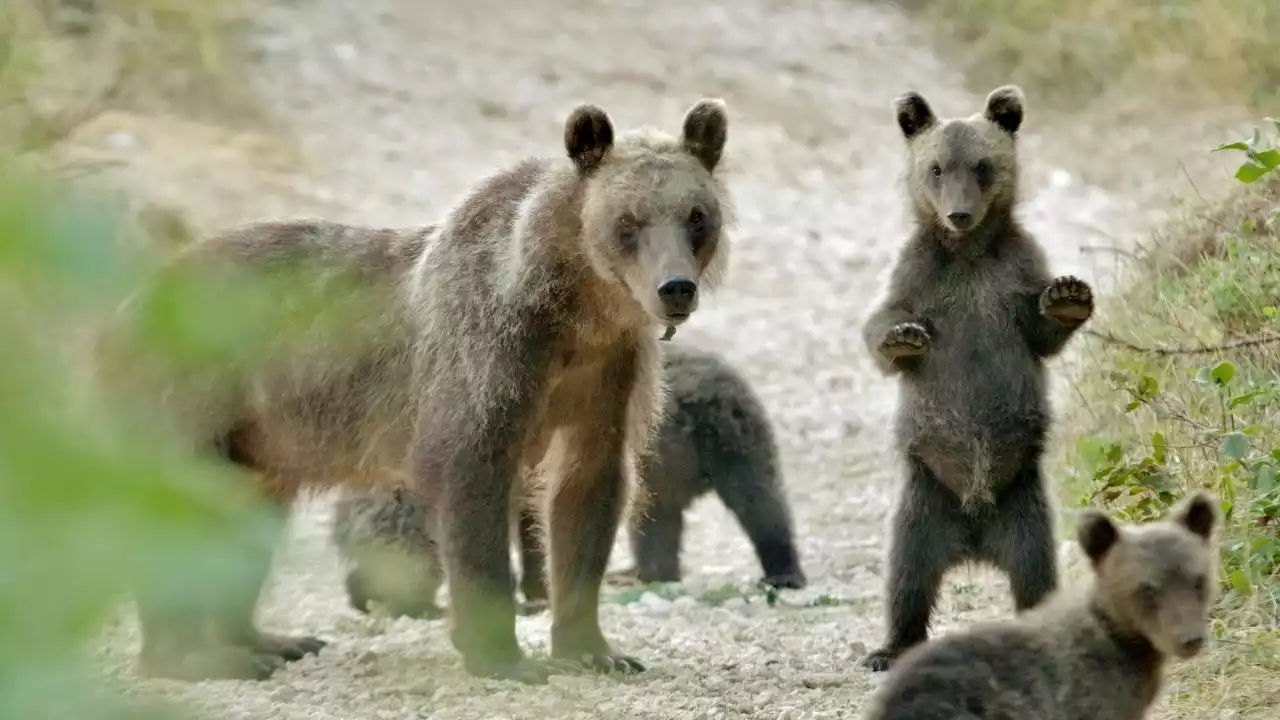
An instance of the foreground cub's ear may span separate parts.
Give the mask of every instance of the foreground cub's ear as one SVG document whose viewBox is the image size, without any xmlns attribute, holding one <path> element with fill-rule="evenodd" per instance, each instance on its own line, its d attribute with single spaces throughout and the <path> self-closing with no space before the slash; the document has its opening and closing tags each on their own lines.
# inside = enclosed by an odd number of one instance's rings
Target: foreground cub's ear
<svg viewBox="0 0 1280 720">
<path fill-rule="evenodd" d="M 911 139 L 936 123 L 936 117 L 928 103 L 918 92 L 908 91 L 895 100 L 894 105 L 897 122 L 903 134 L 907 139 Z"/>
<path fill-rule="evenodd" d="M 612 124 L 606 112 L 596 105 L 583 104 L 574 109 L 566 122 L 565 131 L 565 147 L 568 155 L 573 161 L 582 175 L 588 175 L 598 168 L 614 143 L 614 133 Z"/>
<path fill-rule="evenodd" d="M 685 150 L 695 157 L 709 172 L 713 171 L 720 161 L 727 138 L 727 128 L 728 122 L 726 104 L 722 99 L 709 98 L 701 100 L 690 108 L 684 117 L 681 142 Z"/>
<path fill-rule="evenodd" d="M 1078 519 L 1077 526 L 1078 541 L 1086 555 L 1095 566 L 1099 564 L 1105 556 L 1120 539 L 1120 533 L 1118 529 L 1108 516 L 1097 510 L 1090 509 L 1084 511 Z"/>
<path fill-rule="evenodd" d="M 1196 491 L 1181 502 L 1174 512 L 1174 517 L 1177 522 L 1204 540 L 1208 540 L 1218 522 L 1218 509 L 1216 500 L 1213 495 L 1202 491 Z"/>
<path fill-rule="evenodd" d="M 1010 134 L 1015 134 L 1022 123 L 1024 115 L 1024 92 L 1016 85 L 1005 85 L 995 89 L 988 95 L 984 111 L 984 117 Z"/>
</svg>

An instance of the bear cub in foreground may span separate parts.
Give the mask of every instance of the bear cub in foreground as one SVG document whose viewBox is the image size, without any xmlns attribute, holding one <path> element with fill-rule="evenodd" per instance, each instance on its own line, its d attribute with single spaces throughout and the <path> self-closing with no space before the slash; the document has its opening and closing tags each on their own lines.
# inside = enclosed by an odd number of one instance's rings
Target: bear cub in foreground
<svg viewBox="0 0 1280 720">
<path fill-rule="evenodd" d="M 892 519 L 887 566 L 887 641 L 862 661 L 873 671 L 887 670 L 898 655 L 927 638 L 929 621 L 944 574 L 957 563 L 974 560 L 988 561 L 1008 574 L 1018 611 L 1034 606 L 1055 588 L 1057 582 L 1050 503 L 1041 476 L 1040 461 L 1050 420 L 1044 360 L 1058 354 L 1093 312 L 1090 286 L 1073 276 L 1050 277 L 1042 248 L 1017 219 L 1018 187 L 1017 133 L 1025 117 L 1023 92 L 1015 86 L 1003 86 L 989 93 L 983 111 L 968 118 L 939 119 L 922 96 L 910 91 L 896 101 L 896 118 L 907 147 L 907 186 L 916 229 L 896 259 L 888 284 L 863 326 L 863 340 L 881 372 L 898 377 L 900 398 L 894 440 L 907 472 Z"/>
<path fill-rule="evenodd" d="M 567 117 L 558 156 L 527 159 L 491 173 L 457 201 L 441 222 L 413 230 L 386 230 L 313 220 L 253 224 L 228 230 L 189 246 L 169 269 L 207 275 L 220 267 L 254 271 L 268 278 L 301 275 L 303 288 L 272 298 L 269 306 L 311 308 L 317 296 L 346 308 L 334 324 L 306 317 L 300 334 L 271 332 L 267 356 L 237 357 L 218 367 L 176 365 L 167 377 L 147 367 L 149 357 L 110 358 L 105 378 L 118 372 L 127 378 L 119 392 L 139 396 L 181 441 L 239 468 L 260 494 L 285 508 L 306 488 L 403 484 L 408 500 L 430 512 L 449 580 L 452 642 L 470 674 L 542 684 L 555 671 L 643 671 L 640 661 L 613 651 L 598 622 L 599 592 L 638 456 L 650 445 L 663 405 L 658 336 L 690 319 L 704 294 L 716 286 L 727 261 L 733 214 L 730 196 L 717 175 L 729 128 L 724 102 L 707 98 L 687 109 L 678 135 L 645 129 L 616 135 L 608 113 L 593 105 L 579 105 Z M 258 630 L 253 615 L 272 551 L 236 553 L 253 581 L 232 587 L 194 570 L 183 595 L 139 589 L 145 673 L 185 678 L 262 678 L 324 644 L 312 637 L 274 637 Z M 526 658 L 516 637 L 508 521 L 512 495 L 532 467 L 546 482 L 547 573 L 552 616 L 550 661 Z"/>
<path fill-rule="evenodd" d="M 1200 652 L 1206 641 L 1209 609 L 1215 596 L 1217 546 L 1212 536 L 1219 521 L 1216 498 L 1196 491 L 1161 521 L 1127 527 L 1118 525 L 1099 510 L 1085 510 L 1078 523 L 1078 543 L 1092 564 L 1093 578 L 1088 586 L 1061 590 L 1041 606 L 1010 620 L 986 623 L 921 645 L 904 655 L 869 702 L 864 720 L 928 720 L 1034 718 L 1041 720 L 1141 720 L 1161 687 L 1163 667 L 1168 658 L 1189 658 Z"/>
<path fill-rule="evenodd" d="M 763 583 L 779 588 L 800 589 L 806 584 L 795 544 L 792 516 L 783 487 L 776 443 L 766 410 L 746 380 L 722 358 L 714 353 L 669 343 L 662 349 L 663 375 L 668 384 L 668 401 L 653 455 L 640 463 L 639 478 L 649 497 L 645 508 L 631 517 L 630 540 L 636 567 L 622 572 L 643 582 L 679 582 L 683 512 L 700 496 L 713 489 L 738 520 L 753 545 L 764 572 Z M 398 491 L 343 489 L 336 505 L 331 535 L 349 569 L 346 585 L 351 606 L 366 613 L 370 599 L 384 604 L 392 614 L 431 618 L 444 614 L 433 600 L 441 581 L 435 546 L 427 532 L 424 514 Z M 541 544 L 534 518 L 522 508 L 518 529 L 522 567 L 521 589 L 528 603 L 546 599 Z"/>
</svg>

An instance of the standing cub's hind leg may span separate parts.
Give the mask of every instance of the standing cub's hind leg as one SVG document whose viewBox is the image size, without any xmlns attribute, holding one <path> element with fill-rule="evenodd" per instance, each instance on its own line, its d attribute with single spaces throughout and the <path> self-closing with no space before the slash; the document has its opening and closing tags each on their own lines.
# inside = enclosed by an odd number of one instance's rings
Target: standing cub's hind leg
<svg viewBox="0 0 1280 720">
<path fill-rule="evenodd" d="M 1041 480 L 1037 453 L 1018 474 L 1011 485 L 1002 492 L 998 499 L 992 524 L 984 528 L 979 551 L 980 555 L 1008 574 L 1016 610 L 1021 612 L 1037 605 L 1057 587 L 1056 556 L 1053 537 L 1053 511 Z"/>
<path fill-rule="evenodd" d="M 874 672 L 888 671 L 897 658 L 909 649 L 927 640 L 929 622 L 945 573 L 965 556 L 968 550 L 968 531 L 959 510 L 959 503 L 918 459 L 910 458 L 909 474 L 894 514 L 887 567 L 888 585 L 886 615 L 887 639 L 884 645 L 868 654 L 861 663 Z"/>
</svg>

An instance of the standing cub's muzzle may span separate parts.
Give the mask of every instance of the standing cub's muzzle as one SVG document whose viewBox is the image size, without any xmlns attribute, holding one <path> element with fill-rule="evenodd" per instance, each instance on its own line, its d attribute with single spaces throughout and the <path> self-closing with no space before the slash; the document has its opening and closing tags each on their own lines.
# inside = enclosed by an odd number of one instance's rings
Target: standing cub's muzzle
<svg viewBox="0 0 1280 720">
<path fill-rule="evenodd" d="M 674 324 L 682 322 L 696 310 L 698 302 L 697 289 L 697 284 L 689 278 L 678 276 L 666 279 L 658 288 L 657 292 L 666 320 Z"/>
</svg>

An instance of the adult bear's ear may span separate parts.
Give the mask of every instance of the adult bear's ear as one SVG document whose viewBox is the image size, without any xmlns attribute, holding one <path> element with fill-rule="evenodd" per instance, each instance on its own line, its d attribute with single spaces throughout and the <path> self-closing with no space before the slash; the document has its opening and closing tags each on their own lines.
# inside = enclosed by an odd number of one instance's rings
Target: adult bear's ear
<svg viewBox="0 0 1280 720">
<path fill-rule="evenodd" d="M 568 155 L 573 161 L 582 175 L 589 175 L 601 165 L 614 143 L 614 131 L 610 118 L 604 110 L 595 105 L 586 104 L 576 107 L 565 122 L 565 148 Z"/>
<path fill-rule="evenodd" d="M 701 100 L 690 108 L 685 115 L 682 128 L 681 142 L 684 149 L 696 158 L 710 172 L 714 171 L 720 160 L 727 140 L 727 131 L 728 121 L 726 103 L 722 100 L 715 97 Z"/>
</svg>

